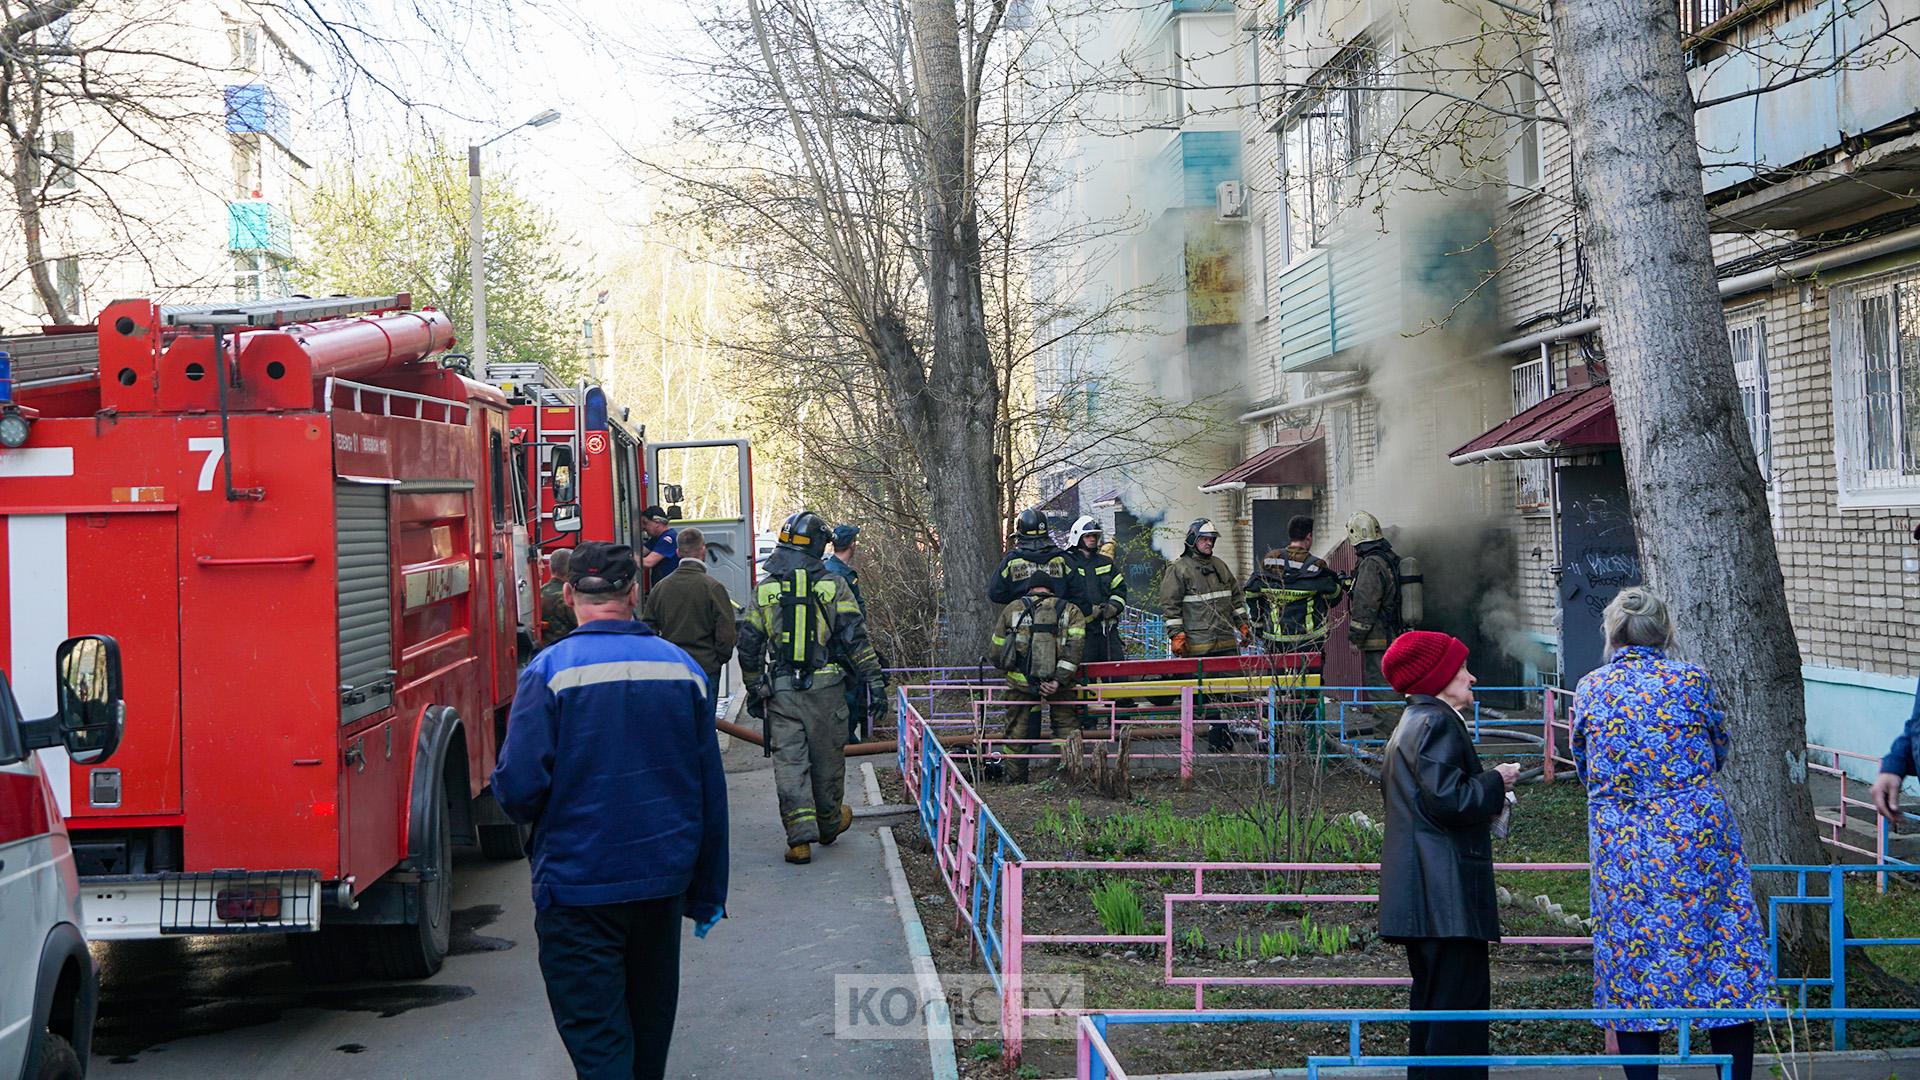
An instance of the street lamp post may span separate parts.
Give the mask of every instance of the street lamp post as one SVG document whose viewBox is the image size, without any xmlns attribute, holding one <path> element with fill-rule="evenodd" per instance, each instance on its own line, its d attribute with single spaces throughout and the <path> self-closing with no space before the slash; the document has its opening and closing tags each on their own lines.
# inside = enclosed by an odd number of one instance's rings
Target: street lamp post
<svg viewBox="0 0 1920 1080">
<path fill-rule="evenodd" d="M 519 125 L 500 132 L 482 142 L 468 145 L 468 162 L 470 206 L 469 232 L 472 321 L 471 355 L 478 377 L 483 381 L 490 381 L 488 359 L 484 251 L 484 228 L 482 215 L 483 187 L 481 167 L 481 150 L 492 143 L 522 129 L 546 126 L 560 119 L 560 113 L 553 109 L 547 109 Z"/>
</svg>

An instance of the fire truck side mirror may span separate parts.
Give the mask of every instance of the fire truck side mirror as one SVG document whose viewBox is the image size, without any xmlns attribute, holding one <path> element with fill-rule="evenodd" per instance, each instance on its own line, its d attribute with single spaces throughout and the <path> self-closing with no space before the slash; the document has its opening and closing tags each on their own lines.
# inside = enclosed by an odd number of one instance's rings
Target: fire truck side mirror
<svg viewBox="0 0 1920 1080">
<path fill-rule="evenodd" d="M 550 446 L 548 450 L 548 460 L 555 506 L 577 502 L 574 466 L 574 457 L 572 449 L 566 446 Z"/>
<path fill-rule="evenodd" d="M 556 532 L 579 532 L 582 526 L 578 502 L 555 505 L 550 523 Z"/>
<path fill-rule="evenodd" d="M 62 742 L 77 765 L 91 765 L 103 761 L 117 749 L 123 731 L 124 711 L 120 654 L 116 640 L 104 635 L 86 635 L 68 639 L 59 646 L 55 658 L 58 692 L 58 711 L 56 718 Z"/>
</svg>

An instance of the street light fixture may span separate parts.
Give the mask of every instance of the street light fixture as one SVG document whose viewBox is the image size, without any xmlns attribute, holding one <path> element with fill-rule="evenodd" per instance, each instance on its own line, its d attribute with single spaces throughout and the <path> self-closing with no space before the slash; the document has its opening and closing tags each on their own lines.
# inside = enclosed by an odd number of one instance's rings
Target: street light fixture
<svg viewBox="0 0 1920 1080">
<path fill-rule="evenodd" d="M 480 153 L 483 148 L 522 129 L 544 127 L 561 119 L 560 111 L 548 108 L 520 124 L 502 131 L 480 143 L 468 145 L 470 209 L 469 234 L 473 326 L 471 352 L 477 376 L 483 381 L 490 381 L 488 362 L 484 252 L 484 231 L 482 217 L 483 188 Z"/>
</svg>

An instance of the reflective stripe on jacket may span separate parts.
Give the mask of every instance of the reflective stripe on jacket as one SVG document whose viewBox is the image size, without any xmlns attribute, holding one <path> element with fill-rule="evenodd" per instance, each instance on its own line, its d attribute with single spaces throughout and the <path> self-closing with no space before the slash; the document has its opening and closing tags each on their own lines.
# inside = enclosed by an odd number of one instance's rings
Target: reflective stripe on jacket
<svg viewBox="0 0 1920 1080">
<path fill-rule="evenodd" d="M 1241 586 L 1223 560 L 1191 551 L 1168 566 L 1162 578 L 1161 607 L 1168 634 L 1186 633 L 1189 654 L 1201 654 L 1229 647 L 1238 648 L 1240 626 L 1248 624 L 1250 617 Z"/>
</svg>

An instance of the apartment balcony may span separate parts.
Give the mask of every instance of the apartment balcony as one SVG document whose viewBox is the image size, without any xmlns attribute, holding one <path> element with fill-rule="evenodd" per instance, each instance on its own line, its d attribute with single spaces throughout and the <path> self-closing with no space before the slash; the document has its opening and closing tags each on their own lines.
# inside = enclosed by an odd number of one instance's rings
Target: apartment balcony
<svg viewBox="0 0 1920 1080">
<path fill-rule="evenodd" d="M 225 89 L 226 130 L 233 134 L 266 134 L 285 146 L 291 147 L 291 114 L 284 101 L 272 87 L 259 83 L 228 85 Z"/>
<path fill-rule="evenodd" d="M 229 227 L 228 250 L 237 253 L 264 253 L 286 260 L 292 256 L 291 221 L 286 212 L 279 207 L 264 200 L 248 200 L 229 203 Z"/>
<path fill-rule="evenodd" d="M 1920 111 L 1911 89 L 1920 84 L 1920 25 L 1889 32 L 1886 4 L 1768 6 L 1717 1 L 1726 11 L 1712 36 L 1730 41 L 1730 47 L 1696 43 L 1691 82 L 1699 100 L 1729 99 L 1696 112 L 1707 198 L 1715 204 L 1717 229 L 1818 231 L 1869 215 L 1893 194 L 1920 189 L 1920 138 L 1912 130 Z M 1769 85 L 1777 88 L 1757 95 L 1733 96 Z"/>
<path fill-rule="evenodd" d="M 1367 229 L 1334 241 L 1284 270 L 1275 281 L 1273 318 L 1277 321 L 1280 365 L 1286 371 L 1350 370 L 1359 368 L 1366 355 L 1394 348 L 1421 349 L 1421 338 L 1406 336 L 1423 331 L 1436 337 L 1480 325 L 1494 314 L 1486 289 L 1475 290 L 1494 264 L 1485 217 L 1466 211 L 1384 234 Z"/>
</svg>

